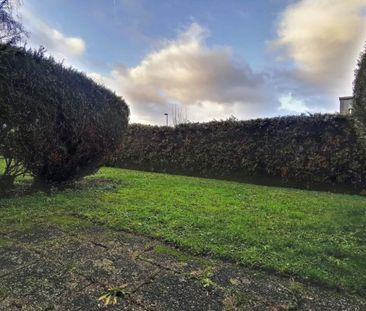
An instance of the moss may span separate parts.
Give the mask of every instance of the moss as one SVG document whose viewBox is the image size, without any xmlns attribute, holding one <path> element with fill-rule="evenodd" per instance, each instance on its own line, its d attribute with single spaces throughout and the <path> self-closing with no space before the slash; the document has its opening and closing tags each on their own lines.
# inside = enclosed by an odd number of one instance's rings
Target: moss
<svg viewBox="0 0 366 311">
<path fill-rule="evenodd" d="M 8 291 L 4 288 L 0 287 L 0 299 L 6 299 L 4 298 L 8 295 Z"/>
<path fill-rule="evenodd" d="M 214 260 L 210 259 L 206 259 L 201 257 L 195 257 L 186 253 L 184 253 L 176 249 L 162 245 L 159 245 L 155 247 L 155 252 L 159 254 L 162 254 L 174 257 L 177 261 L 182 262 L 189 262 L 187 261 L 195 262 L 201 266 L 206 270 L 208 270 L 206 269 L 212 270 L 214 264 Z"/>
<path fill-rule="evenodd" d="M 249 302 L 251 298 L 250 295 L 244 292 L 236 292 L 235 295 L 236 301 L 238 306 L 248 303 L 248 300 Z"/>
<path fill-rule="evenodd" d="M 293 280 L 291 280 L 288 285 L 288 289 L 295 295 L 302 295 L 305 290 L 302 284 Z"/>
<path fill-rule="evenodd" d="M 71 215 L 52 215 L 47 217 L 47 222 L 57 225 L 61 227 L 80 227 L 84 228 L 90 226 L 90 222 L 87 221 Z"/>
<path fill-rule="evenodd" d="M 173 248 L 167 247 L 163 245 L 159 245 L 155 247 L 155 252 L 159 254 L 162 254 L 171 256 L 181 262 L 186 262 L 190 260 L 192 260 L 193 257 L 179 251 Z"/>
<path fill-rule="evenodd" d="M 9 245 L 10 241 L 11 240 L 1 237 L 0 238 L 0 247 L 4 247 L 8 245 Z M 1 291 L 1 287 L 0 289 Z"/>
</svg>

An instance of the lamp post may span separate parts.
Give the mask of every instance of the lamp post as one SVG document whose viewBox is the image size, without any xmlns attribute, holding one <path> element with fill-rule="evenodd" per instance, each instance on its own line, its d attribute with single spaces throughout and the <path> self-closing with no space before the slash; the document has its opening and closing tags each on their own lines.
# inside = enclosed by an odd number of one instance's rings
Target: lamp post
<svg viewBox="0 0 366 311">
<path fill-rule="evenodd" d="M 170 125 L 169 124 L 168 120 L 169 121 L 168 119 L 169 117 L 168 118 L 168 113 L 164 113 L 164 114 L 166 117 L 166 126 Z"/>
</svg>

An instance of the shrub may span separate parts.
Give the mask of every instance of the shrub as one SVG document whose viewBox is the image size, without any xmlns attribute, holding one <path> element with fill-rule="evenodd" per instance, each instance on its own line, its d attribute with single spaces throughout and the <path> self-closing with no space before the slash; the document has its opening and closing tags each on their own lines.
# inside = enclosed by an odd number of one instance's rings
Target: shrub
<svg viewBox="0 0 366 311">
<path fill-rule="evenodd" d="M 352 119 L 337 115 L 316 115 L 312 116 L 294 116 L 244 121 L 231 120 L 218 122 L 183 124 L 174 128 L 142 125 L 130 125 L 121 153 L 116 156 L 111 165 L 134 169 L 230 179 L 238 179 L 263 184 L 286 185 L 319 189 L 332 189 L 336 186 L 359 190 L 365 188 L 365 153 L 358 143 Z"/>
<path fill-rule="evenodd" d="M 18 132 L 11 130 L 11 127 L 5 123 L 3 117 L 2 119 L 3 114 L 1 112 L 0 119 L 0 159 L 5 161 L 5 167 L 1 177 L 0 175 L 0 193 L 1 193 L 12 186 L 16 177 L 26 174 L 26 170 L 19 159 L 13 158 L 16 154 L 16 147 L 14 143 L 17 139 L 16 135 L 19 134 Z"/>
<path fill-rule="evenodd" d="M 71 68 L 67 68 L 53 59 L 44 56 L 43 50 L 35 51 L 0 45 L 0 124 L 3 130 L 0 151 L 4 157 L 21 163 L 25 169 L 33 175 L 36 183 L 60 183 L 84 176 L 96 171 L 115 150 L 121 142 L 128 123 L 129 109 L 125 102 L 103 86 L 97 84 L 83 74 Z"/>
<path fill-rule="evenodd" d="M 358 63 L 358 67 L 356 70 L 354 85 L 354 97 L 353 110 L 353 114 L 361 127 L 366 128 L 366 49 L 361 56 Z"/>
</svg>

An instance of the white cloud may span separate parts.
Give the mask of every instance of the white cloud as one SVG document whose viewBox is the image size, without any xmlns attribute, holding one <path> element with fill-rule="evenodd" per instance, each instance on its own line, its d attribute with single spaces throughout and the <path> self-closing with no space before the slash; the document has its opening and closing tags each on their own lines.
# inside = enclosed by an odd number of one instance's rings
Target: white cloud
<svg viewBox="0 0 366 311">
<path fill-rule="evenodd" d="M 288 93 L 288 94 L 281 95 L 279 99 L 280 105 L 279 110 L 281 110 L 291 114 L 295 113 L 296 114 L 308 112 L 310 111 L 309 107 L 301 100 L 293 97 L 292 93 Z"/>
<path fill-rule="evenodd" d="M 229 48 L 212 48 L 207 46 L 205 40 L 208 35 L 208 31 L 195 22 L 188 29 L 178 34 L 175 40 L 165 41 L 160 49 L 149 54 L 135 67 L 116 66 L 109 77 L 103 77 L 94 73 L 90 74 L 97 82 L 102 82 L 124 97 L 131 107 L 133 121 L 152 123 L 162 123 L 164 112 L 170 111 L 170 104 L 178 103 L 188 108 L 188 119 L 204 121 L 212 119 L 226 118 L 236 113 L 238 117 L 246 117 L 249 113 L 267 111 L 274 108 L 273 99 L 270 95 L 270 88 L 266 83 L 264 75 L 253 72 L 249 65 L 242 61 L 236 62 Z"/>
<path fill-rule="evenodd" d="M 65 35 L 60 31 L 54 28 L 33 14 L 28 9 L 22 8 L 21 13 L 26 28 L 30 33 L 29 44 L 33 47 L 38 48 L 36 47 L 42 46 L 46 48 L 49 54 L 53 55 L 56 59 L 65 60 L 70 63 L 72 63 L 74 59 L 81 57 L 84 53 L 86 49 L 86 45 L 83 39 L 79 37 Z"/>
<path fill-rule="evenodd" d="M 354 70 L 363 45 L 366 39 L 366 18 L 365 14 L 366 0 L 301 0 L 288 6 L 281 15 L 277 31 L 278 38 L 270 43 L 272 47 L 281 48 L 283 53 L 279 57 L 292 60 L 296 67 L 296 75 L 301 80 L 330 92 L 340 94 L 351 91 Z"/>
</svg>

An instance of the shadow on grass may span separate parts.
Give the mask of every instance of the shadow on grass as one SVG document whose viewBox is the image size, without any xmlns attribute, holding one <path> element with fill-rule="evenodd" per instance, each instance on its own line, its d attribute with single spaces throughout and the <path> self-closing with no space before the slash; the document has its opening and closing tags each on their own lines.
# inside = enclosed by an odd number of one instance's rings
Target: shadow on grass
<svg viewBox="0 0 366 311">
<path fill-rule="evenodd" d="M 117 188 L 120 183 L 116 181 L 111 179 L 99 178 L 88 178 L 79 180 L 60 184 L 46 185 L 37 185 L 33 184 L 31 179 L 18 181 L 15 183 L 13 187 L 6 189 L 0 189 L 0 198 L 16 198 L 30 195 L 41 192 L 45 194 L 50 195 L 61 191 L 72 190 L 78 191 L 90 189 L 107 190 L 113 190 Z"/>
<path fill-rule="evenodd" d="M 112 169 L 113 167 L 139 171 L 153 173 L 169 174 L 170 175 L 196 177 L 210 179 L 229 181 L 233 181 L 241 183 L 263 186 L 286 188 L 313 191 L 327 192 L 343 194 L 358 195 L 366 195 L 366 189 L 349 184 L 336 183 L 336 180 L 332 181 L 317 182 L 315 181 L 300 181 L 293 178 L 288 178 L 277 176 L 272 176 L 265 174 L 253 174 L 249 172 L 238 171 L 234 171 L 224 175 L 217 175 L 212 173 L 202 174 L 196 171 L 192 172 L 188 172 L 184 170 L 180 170 L 173 167 L 156 168 L 152 169 L 148 166 L 128 164 L 125 163 L 121 164 L 116 163 L 115 165 L 109 165 Z"/>
<path fill-rule="evenodd" d="M 37 192 L 36 189 L 32 188 L 32 184 L 31 181 L 17 181 L 11 188 L 1 189 L 0 190 L 0 199 L 3 198 L 9 198 L 20 197 L 33 194 L 33 193 Z"/>
</svg>

